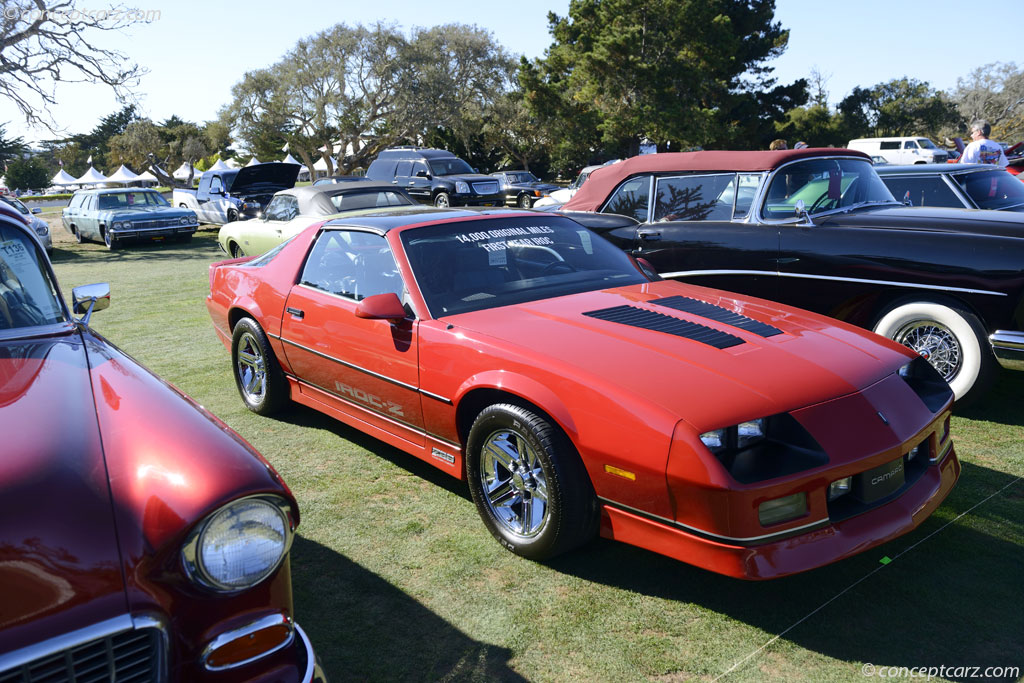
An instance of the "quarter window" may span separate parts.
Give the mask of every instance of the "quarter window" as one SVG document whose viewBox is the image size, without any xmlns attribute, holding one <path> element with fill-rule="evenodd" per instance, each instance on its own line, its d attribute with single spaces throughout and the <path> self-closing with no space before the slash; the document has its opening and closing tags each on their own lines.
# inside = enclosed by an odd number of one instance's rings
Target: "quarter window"
<svg viewBox="0 0 1024 683">
<path fill-rule="evenodd" d="M 911 177 L 885 176 L 882 180 L 897 200 L 902 201 L 908 194 L 913 206 L 948 207 L 963 208 L 964 204 L 939 176 Z"/>
<path fill-rule="evenodd" d="M 311 250 L 302 274 L 301 284 L 359 301 L 369 296 L 392 292 L 402 298 L 404 286 L 391 251 L 385 239 L 380 235 L 355 231 L 330 231 L 322 232 Z"/>
<path fill-rule="evenodd" d="M 733 215 L 733 205 L 735 197 L 735 174 L 718 174 L 716 175 L 692 175 L 658 179 L 654 212 L 654 221 L 730 220 Z"/>
<path fill-rule="evenodd" d="M 646 222 L 648 217 L 650 176 L 642 176 L 629 179 L 620 185 L 601 212 L 617 214 L 631 217 L 640 222 Z"/>
</svg>

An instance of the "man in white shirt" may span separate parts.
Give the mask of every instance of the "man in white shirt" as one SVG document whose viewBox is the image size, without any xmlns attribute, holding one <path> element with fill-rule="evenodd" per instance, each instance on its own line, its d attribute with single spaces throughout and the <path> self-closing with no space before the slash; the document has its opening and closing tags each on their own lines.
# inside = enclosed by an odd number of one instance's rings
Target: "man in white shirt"
<svg viewBox="0 0 1024 683">
<path fill-rule="evenodd" d="M 959 160 L 960 163 L 980 163 L 993 164 L 1003 167 L 1008 166 L 1008 160 L 1001 146 L 987 138 L 992 129 L 987 121 L 979 119 L 972 123 L 970 130 L 972 141 L 965 149 Z"/>
</svg>

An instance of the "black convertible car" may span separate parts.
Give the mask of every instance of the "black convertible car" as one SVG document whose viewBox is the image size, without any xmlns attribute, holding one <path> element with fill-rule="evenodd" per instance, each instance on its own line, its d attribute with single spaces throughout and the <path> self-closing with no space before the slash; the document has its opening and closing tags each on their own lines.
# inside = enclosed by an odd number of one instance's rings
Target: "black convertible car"
<svg viewBox="0 0 1024 683">
<path fill-rule="evenodd" d="M 641 156 L 598 170 L 563 208 L 577 216 L 619 246 L 645 261 L 662 276 L 763 297 L 822 313 L 866 327 L 915 349 L 935 366 L 951 386 L 959 400 L 980 395 L 999 365 L 1024 370 L 1024 217 L 1020 213 L 906 206 L 895 200 L 864 154 L 844 149 L 803 149 L 786 151 L 669 153 Z"/>
<path fill-rule="evenodd" d="M 529 171 L 518 170 L 514 171 L 503 171 L 491 174 L 499 182 L 499 189 L 504 195 L 506 203 L 523 208 L 531 208 L 538 199 L 560 189 L 558 185 L 541 181 Z"/>
<path fill-rule="evenodd" d="M 921 164 L 911 166 L 889 165 L 875 167 L 878 174 L 896 199 L 910 202 L 914 206 L 965 208 L 1024 212 L 1024 182 L 1002 168 L 988 164 Z"/>
</svg>

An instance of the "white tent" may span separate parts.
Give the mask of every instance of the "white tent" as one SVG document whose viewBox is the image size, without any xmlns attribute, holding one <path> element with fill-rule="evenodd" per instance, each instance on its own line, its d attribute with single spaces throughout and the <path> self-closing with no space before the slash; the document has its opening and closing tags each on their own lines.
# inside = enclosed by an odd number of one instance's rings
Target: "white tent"
<svg viewBox="0 0 1024 683">
<path fill-rule="evenodd" d="M 62 169 L 51 179 L 50 184 L 55 186 L 59 186 L 75 184 L 78 182 L 75 178 Z"/>
<path fill-rule="evenodd" d="M 327 175 L 328 171 L 327 161 L 321 156 L 314 164 L 313 168 L 319 176 L 320 174 Z M 337 173 L 339 165 L 337 160 L 332 160 L 333 164 L 332 173 Z"/>
<path fill-rule="evenodd" d="M 303 163 L 297 160 L 289 153 L 283 161 L 283 163 L 289 163 L 299 165 Z"/>
<path fill-rule="evenodd" d="M 90 166 L 87 172 L 86 172 L 79 178 L 73 181 L 75 184 L 86 185 L 90 185 L 101 184 L 107 182 L 107 178 L 101 173 L 97 171 L 94 167 Z"/>
<path fill-rule="evenodd" d="M 225 166 L 229 169 L 236 169 L 241 167 L 241 165 L 236 159 L 232 158 L 225 162 Z"/>
<path fill-rule="evenodd" d="M 183 162 L 172 174 L 173 178 L 183 181 L 188 179 L 190 170 L 190 166 L 187 162 Z M 193 174 L 193 178 L 196 179 L 200 178 L 203 174 L 203 172 L 192 167 Z"/>
<path fill-rule="evenodd" d="M 138 175 L 136 181 L 144 184 L 149 183 L 158 184 L 159 182 L 158 178 L 148 170 L 143 173 Z"/>
<path fill-rule="evenodd" d="M 128 184 L 137 180 L 139 176 L 122 164 L 114 173 L 107 178 L 107 182 L 116 183 Z"/>
<path fill-rule="evenodd" d="M 261 164 L 263 162 L 261 162 L 254 156 L 253 156 L 248 163 L 245 164 L 246 167 L 257 165 Z"/>
<path fill-rule="evenodd" d="M 232 167 L 224 163 L 222 160 L 218 159 L 217 162 L 206 172 L 215 171 L 231 170 Z"/>
</svg>

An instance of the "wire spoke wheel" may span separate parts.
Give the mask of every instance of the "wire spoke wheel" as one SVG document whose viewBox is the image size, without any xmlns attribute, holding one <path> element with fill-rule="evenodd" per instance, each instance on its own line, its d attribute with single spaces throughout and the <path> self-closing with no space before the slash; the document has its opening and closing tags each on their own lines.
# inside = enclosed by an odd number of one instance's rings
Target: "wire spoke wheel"
<svg viewBox="0 0 1024 683">
<path fill-rule="evenodd" d="M 917 352 L 932 364 L 948 383 L 956 377 L 962 365 L 962 351 L 956 336 L 947 328 L 933 321 L 921 321 L 904 326 L 893 339 Z"/>
</svg>

